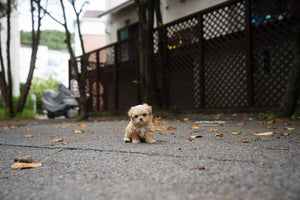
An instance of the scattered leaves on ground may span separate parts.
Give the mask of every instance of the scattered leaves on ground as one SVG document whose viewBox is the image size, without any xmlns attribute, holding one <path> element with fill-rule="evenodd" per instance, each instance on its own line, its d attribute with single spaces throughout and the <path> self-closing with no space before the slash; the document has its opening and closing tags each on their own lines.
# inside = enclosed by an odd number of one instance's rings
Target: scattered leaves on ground
<svg viewBox="0 0 300 200">
<path fill-rule="evenodd" d="M 220 131 L 218 129 L 210 128 L 210 131 L 213 132 Z"/>
<path fill-rule="evenodd" d="M 62 142 L 63 140 L 63 138 L 59 138 L 57 139 L 53 139 L 52 142 Z"/>
<path fill-rule="evenodd" d="M 272 126 L 268 126 L 266 128 L 271 129 L 275 129 L 277 128 Z"/>
<path fill-rule="evenodd" d="M 296 128 L 284 127 L 285 130 L 287 130 L 291 131 L 295 129 Z"/>
<path fill-rule="evenodd" d="M 247 140 L 243 139 L 245 140 L 240 140 L 241 143 L 249 143 L 249 140 Z"/>
<path fill-rule="evenodd" d="M 241 132 L 232 132 L 229 134 L 234 135 L 239 135 L 243 133 Z"/>
<path fill-rule="evenodd" d="M 86 124 L 80 123 L 76 125 L 83 128 L 85 128 L 88 126 Z"/>
<path fill-rule="evenodd" d="M 162 127 L 155 127 L 156 132 L 157 131 L 166 130 L 176 130 L 177 128 L 176 127 L 168 126 L 164 126 Z"/>
<path fill-rule="evenodd" d="M 189 141 L 192 141 L 193 139 L 203 137 L 200 135 L 192 135 L 191 137 L 190 135 Z"/>
<path fill-rule="evenodd" d="M 261 125 L 266 123 L 263 121 L 259 121 L 261 122 L 257 122 L 257 124 Z"/>
<path fill-rule="evenodd" d="M 25 135 L 26 138 L 31 138 L 35 136 L 32 135 Z"/>
<path fill-rule="evenodd" d="M 194 129 L 200 129 L 202 127 L 197 125 L 193 125 L 189 128 Z"/>
<path fill-rule="evenodd" d="M 286 125 L 295 125 L 295 122 L 288 122 L 286 123 L 284 124 Z"/>
<path fill-rule="evenodd" d="M 174 133 L 173 132 L 169 133 L 165 132 L 159 132 L 159 134 L 164 135 L 173 135 Z"/>
<path fill-rule="evenodd" d="M 283 121 L 283 120 L 276 118 L 278 119 L 273 119 L 273 120 L 266 122 L 269 124 L 274 124 L 272 123 Z"/>
<path fill-rule="evenodd" d="M 18 170 L 32 168 L 37 168 L 42 166 L 42 162 L 36 163 L 27 163 L 17 162 L 10 166 L 12 169 Z"/>
<path fill-rule="evenodd" d="M 254 133 L 254 135 L 261 136 L 273 136 L 274 134 L 274 132 L 264 132 L 262 133 Z"/>
<path fill-rule="evenodd" d="M 0 127 L 0 131 L 2 129 L 7 129 L 14 130 L 20 128 L 17 126 L 9 125 L 5 125 L 7 126 Z"/>
<path fill-rule="evenodd" d="M 77 133 L 84 133 L 86 131 L 82 130 L 72 130 L 72 132 Z"/>
</svg>

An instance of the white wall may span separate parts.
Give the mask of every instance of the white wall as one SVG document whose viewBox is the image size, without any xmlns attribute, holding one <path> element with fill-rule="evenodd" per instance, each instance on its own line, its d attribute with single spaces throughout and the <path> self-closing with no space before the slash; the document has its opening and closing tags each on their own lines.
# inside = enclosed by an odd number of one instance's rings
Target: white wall
<svg viewBox="0 0 300 200">
<path fill-rule="evenodd" d="M 65 51 L 50 50 L 47 46 L 42 46 L 40 45 L 38 50 L 36 63 L 36 67 L 34 71 L 34 77 L 38 77 L 42 78 L 46 80 L 50 78 L 50 76 L 55 79 L 62 83 L 68 87 L 68 82 L 69 78 L 68 67 L 69 53 Z M 31 51 L 32 51 L 30 46 L 24 46 L 22 45 L 20 49 L 20 64 L 19 68 L 20 80 L 21 82 L 25 82 L 28 74 L 30 65 Z"/>
<path fill-rule="evenodd" d="M 11 14 L 11 32 L 10 45 L 11 69 L 13 85 L 13 94 L 14 96 L 18 96 L 20 95 L 19 78 L 19 55 L 20 41 L 20 37 L 18 21 L 18 13 L 15 9 Z M 6 52 L 7 30 L 7 23 L 6 25 L 7 18 L 3 16 L 0 20 L 1 20 L 1 34 L 2 48 L 2 52 L 6 73 L 7 71 L 7 56 Z M 6 75 L 6 79 L 7 81 L 7 77 Z"/>
</svg>

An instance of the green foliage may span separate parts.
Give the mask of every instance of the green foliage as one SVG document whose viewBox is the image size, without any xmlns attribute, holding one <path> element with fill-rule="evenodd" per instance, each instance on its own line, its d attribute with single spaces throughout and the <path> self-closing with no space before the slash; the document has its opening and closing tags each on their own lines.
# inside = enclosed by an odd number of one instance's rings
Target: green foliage
<svg viewBox="0 0 300 200">
<path fill-rule="evenodd" d="M 47 89 L 51 89 L 55 91 L 56 92 L 58 92 L 58 87 L 60 83 L 51 77 L 47 80 L 37 77 L 34 77 L 32 81 L 31 86 L 29 93 L 31 94 L 35 94 L 36 96 L 36 100 L 37 112 L 38 114 L 42 114 L 43 112 L 43 108 L 42 97 L 43 91 Z"/>
<path fill-rule="evenodd" d="M 60 50 L 67 50 L 67 47 L 65 42 L 64 42 L 66 38 L 65 33 L 65 32 L 54 30 L 43 30 L 45 31 L 41 31 L 40 45 L 44 45 L 48 47 L 49 49 Z M 27 45 L 31 45 L 32 38 L 32 34 L 31 32 L 27 32 L 21 31 L 21 44 Z M 74 43 L 74 34 L 71 34 L 71 42 Z"/>
</svg>

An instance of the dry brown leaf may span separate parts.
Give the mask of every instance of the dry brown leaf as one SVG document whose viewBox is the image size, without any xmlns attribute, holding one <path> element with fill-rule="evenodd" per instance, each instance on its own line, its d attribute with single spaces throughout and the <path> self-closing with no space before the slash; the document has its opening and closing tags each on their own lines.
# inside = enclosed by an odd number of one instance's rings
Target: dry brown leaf
<svg viewBox="0 0 300 200">
<path fill-rule="evenodd" d="M 68 125 L 63 125 L 59 127 L 63 129 L 69 127 Z"/>
<path fill-rule="evenodd" d="M 240 140 L 241 143 L 249 143 L 249 140 Z"/>
<path fill-rule="evenodd" d="M 203 137 L 200 135 L 192 135 L 194 136 L 190 136 L 189 141 L 192 141 L 193 139 Z"/>
<path fill-rule="evenodd" d="M 236 125 L 241 126 L 243 126 L 247 124 L 245 123 L 239 123 Z"/>
<path fill-rule="evenodd" d="M 35 136 L 32 135 L 25 135 L 26 138 L 31 138 Z"/>
<path fill-rule="evenodd" d="M 221 133 L 215 133 L 214 136 L 223 137 L 223 134 Z"/>
<path fill-rule="evenodd" d="M 291 131 L 295 129 L 296 128 L 284 127 L 285 130 L 287 130 Z"/>
<path fill-rule="evenodd" d="M 220 131 L 218 129 L 210 128 L 210 131 L 213 132 Z"/>
<path fill-rule="evenodd" d="M 272 126 L 268 126 L 266 128 L 271 129 L 275 129 L 277 128 Z"/>
<path fill-rule="evenodd" d="M 31 131 L 33 129 L 27 128 L 26 131 Z"/>
<path fill-rule="evenodd" d="M 164 126 L 162 127 L 155 127 L 156 132 L 157 131 L 166 130 L 176 130 L 177 128 L 176 127 L 168 126 Z"/>
<path fill-rule="evenodd" d="M 184 123 L 185 122 L 189 122 L 189 118 L 183 118 Z"/>
<path fill-rule="evenodd" d="M 34 162 L 32 161 L 34 160 L 30 157 L 20 157 L 22 158 L 18 157 L 16 158 L 14 158 L 14 162 L 30 163 Z"/>
<path fill-rule="evenodd" d="M 241 132 L 232 132 L 229 134 L 234 135 L 239 135 L 243 133 Z"/>
<path fill-rule="evenodd" d="M 112 132 L 119 132 L 119 130 L 112 130 Z"/>
<path fill-rule="evenodd" d="M 237 116 L 237 113 L 233 113 L 235 114 L 232 114 L 232 116 Z"/>
<path fill-rule="evenodd" d="M 205 167 L 203 166 L 198 166 L 197 169 L 200 170 L 205 170 Z"/>
<path fill-rule="evenodd" d="M 164 135 L 173 135 L 174 133 L 173 132 L 169 133 L 163 132 L 159 132 L 159 134 Z"/>
<path fill-rule="evenodd" d="M 276 118 L 278 119 L 273 119 L 273 120 L 266 122 L 269 124 L 271 124 L 277 122 L 283 121 L 283 120 Z"/>
<path fill-rule="evenodd" d="M 62 142 L 63 140 L 63 138 L 59 138 L 57 139 L 53 139 L 52 142 Z"/>
<path fill-rule="evenodd" d="M 11 168 L 17 170 L 24 169 L 33 168 L 37 168 L 42 166 L 42 162 L 36 163 L 25 163 L 17 162 L 10 166 Z"/>
<path fill-rule="evenodd" d="M 69 144 L 66 142 L 62 142 L 63 145 Z"/>
<path fill-rule="evenodd" d="M 254 135 L 261 136 L 273 136 L 274 134 L 274 132 L 264 132 L 262 133 L 254 133 Z"/>
<path fill-rule="evenodd" d="M 82 130 L 72 130 L 72 132 L 77 133 L 84 133 L 86 131 Z"/>
<path fill-rule="evenodd" d="M 202 127 L 197 125 L 193 125 L 189 128 L 194 129 L 200 129 Z"/>
<path fill-rule="evenodd" d="M 286 123 L 284 124 L 286 125 L 295 125 L 295 122 L 288 122 Z"/>
<path fill-rule="evenodd" d="M 265 122 L 263 121 L 256 123 L 260 125 L 265 124 Z"/>
<path fill-rule="evenodd" d="M 88 126 L 86 124 L 80 123 L 76 125 L 83 128 L 85 128 Z"/>
</svg>

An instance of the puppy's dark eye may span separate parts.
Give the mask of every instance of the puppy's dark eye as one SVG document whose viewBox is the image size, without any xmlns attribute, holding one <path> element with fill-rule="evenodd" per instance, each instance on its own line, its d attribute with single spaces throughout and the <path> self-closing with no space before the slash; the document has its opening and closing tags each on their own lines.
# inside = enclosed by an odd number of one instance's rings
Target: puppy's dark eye
<svg viewBox="0 0 300 200">
<path fill-rule="evenodd" d="M 147 114 L 145 113 L 143 115 L 145 118 Z"/>
<path fill-rule="evenodd" d="M 136 118 L 138 118 L 138 115 L 133 116 Z"/>
</svg>

